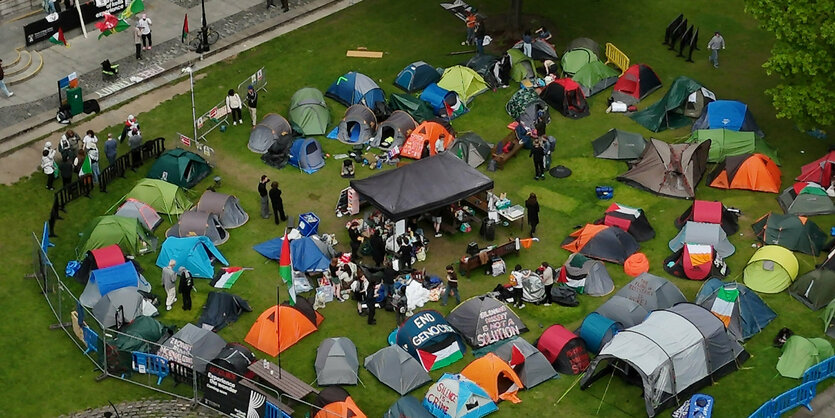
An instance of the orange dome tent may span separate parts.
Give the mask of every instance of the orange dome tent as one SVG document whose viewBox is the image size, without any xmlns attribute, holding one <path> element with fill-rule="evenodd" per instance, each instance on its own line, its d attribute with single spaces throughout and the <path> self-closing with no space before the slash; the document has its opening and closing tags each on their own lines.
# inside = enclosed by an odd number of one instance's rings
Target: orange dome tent
<svg viewBox="0 0 835 418">
<path fill-rule="evenodd" d="M 245 341 L 257 349 L 271 356 L 276 356 L 306 336 L 317 330 L 323 319 L 322 315 L 315 311 L 307 300 L 302 297 L 297 297 L 295 307 L 283 304 L 270 307 L 261 314 L 251 328 L 246 336 Z"/>
<path fill-rule="evenodd" d="M 727 189 L 738 189 L 777 193 L 781 192 L 781 173 L 776 163 L 766 155 L 756 153 L 726 157 L 707 178 L 707 184 L 712 187 Z"/>
<path fill-rule="evenodd" d="M 516 403 L 522 402 L 516 395 L 519 389 L 524 388 L 524 386 L 517 374 L 506 362 L 493 353 L 489 353 L 486 355 L 477 359 L 472 362 L 462 370 L 461 375 L 471 380 L 484 389 L 494 402 L 501 400 L 506 400 Z"/>
<path fill-rule="evenodd" d="M 346 390 L 338 386 L 332 386 L 322 390 L 318 395 L 316 406 L 321 408 L 314 416 L 314 418 L 332 418 L 336 417 L 355 418 L 367 418 L 350 396 Z"/>
<path fill-rule="evenodd" d="M 444 150 L 448 149 L 454 140 L 454 135 L 445 127 L 441 124 L 436 122 L 426 121 L 418 126 L 409 136 L 400 151 L 401 156 L 414 159 L 420 159 L 427 142 L 430 150 L 430 155 L 436 155 L 435 144 L 438 138 L 443 135 L 443 140 Z"/>
</svg>

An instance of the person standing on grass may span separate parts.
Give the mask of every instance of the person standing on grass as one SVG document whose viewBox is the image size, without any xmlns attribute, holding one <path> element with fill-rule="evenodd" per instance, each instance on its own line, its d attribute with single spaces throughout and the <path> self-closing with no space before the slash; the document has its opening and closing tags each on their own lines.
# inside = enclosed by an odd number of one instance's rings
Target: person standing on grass
<svg viewBox="0 0 835 418">
<path fill-rule="evenodd" d="M 523 43 L 522 48 L 523 54 L 529 58 L 533 57 L 532 56 L 532 44 L 533 38 L 531 34 L 530 29 L 524 32 L 522 39 Z"/>
<path fill-rule="evenodd" d="M 466 40 L 461 43 L 461 45 L 470 45 L 474 44 L 475 40 L 475 33 L 477 17 L 476 15 L 477 9 L 471 8 L 467 13 L 465 20 L 466 28 Z"/>
<path fill-rule="evenodd" d="M 170 311 L 173 305 L 177 300 L 176 294 L 177 286 L 176 288 L 177 276 L 174 270 L 176 264 L 176 260 L 171 259 L 166 267 L 162 268 L 162 284 L 166 293 L 166 310 Z"/>
<path fill-rule="evenodd" d="M 441 305 L 446 307 L 450 294 L 454 294 L 456 301 L 456 305 L 461 302 L 457 276 L 452 265 L 446 265 L 446 274 L 447 284 L 444 292 L 442 296 L 442 301 Z"/>
<path fill-rule="evenodd" d="M 193 279 L 192 275 L 186 268 L 181 266 L 178 271 L 179 275 L 179 282 L 178 289 L 183 298 L 183 310 L 188 311 L 192 309 L 191 291 L 195 288 Z"/>
<path fill-rule="evenodd" d="M 381 236 L 376 230 L 372 229 L 371 234 L 369 239 L 369 243 L 371 248 L 371 254 L 375 264 L 375 267 L 381 267 L 385 258 L 385 244 Z"/>
<path fill-rule="evenodd" d="M 110 166 L 114 165 L 116 161 L 118 153 L 117 150 L 118 144 L 114 137 L 113 137 L 112 133 L 108 133 L 107 139 L 104 145 L 105 155 L 107 159 Z"/>
<path fill-rule="evenodd" d="M 97 145 L 98 139 L 92 130 L 88 130 L 83 142 L 86 154 L 90 159 L 91 167 L 93 178 L 93 184 L 96 185 L 99 183 L 100 170 L 99 169 L 99 151 Z"/>
<path fill-rule="evenodd" d="M 59 141 L 59 145 L 58 149 L 64 159 L 72 159 L 77 152 L 80 139 L 76 133 L 72 129 L 68 129 L 62 136 Z"/>
<path fill-rule="evenodd" d="M 46 189 L 50 190 L 54 190 L 53 184 L 55 177 L 59 174 L 55 172 L 56 164 L 54 158 L 55 158 L 56 150 L 52 149 L 49 142 L 47 141 L 48 147 L 43 149 L 42 153 L 41 166 L 43 171 L 46 176 Z"/>
<path fill-rule="evenodd" d="M 270 180 L 266 175 L 262 175 L 257 188 L 260 197 L 261 209 L 261 217 L 264 219 L 269 219 L 270 215 L 270 206 L 267 187 L 267 184 L 269 184 Z"/>
<path fill-rule="evenodd" d="M 282 192 L 278 187 L 278 182 L 273 181 L 271 184 L 271 187 L 268 194 L 272 205 L 274 217 L 275 224 L 278 225 L 279 221 L 283 222 L 287 220 L 284 210 L 282 196 L 281 198 Z"/>
<path fill-rule="evenodd" d="M 229 89 L 226 99 L 227 112 L 230 113 L 233 120 L 233 125 L 237 125 L 237 123 L 242 123 L 242 102 L 240 97 L 233 89 Z"/>
<path fill-rule="evenodd" d="M 11 97 L 15 94 L 13 92 L 9 91 L 5 84 L 4 79 L 4 72 L 2 66 L 3 61 L 0 58 L 0 91 L 2 91 L 7 97 Z"/>
<path fill-rule="evenodd" d="M 62 179 L 62 187 L 66 187 L 72 182 L 73 178 L 73 172 L 72 157 L 62 158 L 61 161 L 58 165 L 60 175 Z"/>
<path fill-rule="evenodd" d="M 130 148 L 130 155 L 131 169 L 135 172 L 137 167 L 141 166 L 142 162 L 142 154 L 141 150 L 142 142 L 142 137 L 137 127 L 133 127 L 135 128 L 131 128 L 131 133 L 128 139 L 128 144 Z"/>
<path fill-rule="evenodd" d="M 546 296 L 544 306 L 550 306 L 551 290 L 554 284 L 554 269 L 546 262 L 542 262 L 540 267 L 541 271 L 541 279 L 544 286 Z"/>
<path fill-rule="evenodd" d="M 529 270 L 527 273 L 523 271 L 521 265 L 517 264 L 514 268 L 510 275 L 510 283 L 512 287 L 514 301 L 514 305 L 519 309 L 523 309 L 525 306 L 522 299 L 523 293 L 523 279 L 529 275 Z"/>
<path fill-rule="evenodd" d="M 140 29 L 142 45 L 143 49 L 151 50 L 152 46 L 151 27 L 152 23 L 151 19 L 147 17 L 147 14 L 143 13 L 140 19 L 136 22 L 136 27 Z"/>
<path fill-rule="evenodd" d="M 532 147 L 529 155 L 533 160 L 534 167 L 535 171 L 535 175 L 534 180 L 539 180 L 544 179 L 544 168 L 545 150 L 543 145 L 542 140 L 537 138 L 532 141 Z"/>
<path fill-rule="evenodd" d="M 365 299 L 368 315 L 367 321 L 368 325 L 375 325 L 376 323 L 375 317 L 376 309 L 377 288 L 377 284 L 375 280 L 369 277 L 366 290 Z"/>
<path fill-rule="evenodd" d="M 539 214 L 540 208 L 538 202 L 537 197 L 535 193 L 530 193 L 529 198 L 525 201 L 525 205 L 527 213 L 528 222 L 531 228 L 530 234 L 533 238 L 535 233 L 537 226 L 539 222 Z"/>
<path fill-rule="evenodd" d="M 719 49 L 725 49 L 725 41 L 720 32 L 716 31 L 714 35 L 710 40 L 707 46 L 711 53 L 709 60 L 713 65 L 715 69 L 719 67 Z"/>
<path fill-rule="evenodd" d="M 257 109 L 258 93 L 251 84 L 248 87 L 246 98 L 246 102 L 249 109 L 250 114 L 251 118 L 252 126 L 256 126 L 257 112 L 256 107 Z"/>
<path fill-rule="evenodd" d="M 348 233 L 349 237 L 351 252 L 351 260 L 354 261 L 358 260 L 360 258 L 359 251 L 362 239 L 361 233 L 359 230 L 359 225 L 356 221 L 352 221 L 348 229 Z"/>
<path fill-rule="evenodd" d="M 135 60 L 142 60 L 141 52 L 142 50 L 142 39 L 141 30 L 138 26 L 134 26 L 134 33 L 135 54 Z"/>
<path fill-rule="evenodd" d="M 476 47 L 477 55 L 484 55 L 484 48 L 483 44 L 486 33 L 486 28 L 483 19 L 476 19 L 475 38 L 475 43 Z"/>
</svg>

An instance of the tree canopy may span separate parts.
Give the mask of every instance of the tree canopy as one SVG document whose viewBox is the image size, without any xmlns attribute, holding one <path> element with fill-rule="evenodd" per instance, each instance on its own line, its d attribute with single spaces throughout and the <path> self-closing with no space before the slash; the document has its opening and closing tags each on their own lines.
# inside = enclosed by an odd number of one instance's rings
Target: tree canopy
<svg viewBox="0 0 835 418">
<path fill-rule="evenodd" d="M 769 58 L 763 66 L 767 74 L 780 76 L 780 81 L 777 86 L 765 91 L 772 99 L 778 117 L 791 119 L 802 128 L 809 128 L 829 126 L 835 123 L 835 18 L 835 0 L 794 0 L 790 1 L 756 0 L 746 0 L 746 10 L 756 18 L 762 28 L 774 34 L 777 39 Z"/>
</svg>

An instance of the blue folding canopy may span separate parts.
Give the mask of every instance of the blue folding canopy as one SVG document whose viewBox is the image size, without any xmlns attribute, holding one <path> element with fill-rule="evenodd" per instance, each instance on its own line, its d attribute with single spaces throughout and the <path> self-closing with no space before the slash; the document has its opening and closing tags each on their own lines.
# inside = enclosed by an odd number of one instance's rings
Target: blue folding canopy
<svg viewBox="0 0 835 418">
<path fill-rule="evenodd" d="M 302 237 L 302 238 L 291 240 L 290 247 L 291 260 L 294 270 L 302 272 L 316 272 L 328 270 L 330 260 L 318 247 L 310 237 Z M 273 260 L 279 260 L 283 241 L 283 237 L 278 237 L 256 245 L 252 248 L 263 256 Z"/>
<path fill-rule="evenodd" d="M 176 261 L 176 265 L 175 270 L 184 267 L 190 271 L 193 277 L 206 278 L 212 278 L 214 273 L 211 257 L 213 257 L 224 265 L 229 266 L 228 262 L 211 241 L 208 237 L 201 236 L 179 238 L 175 237 L 168 237 L 164 242 L 156 263 L 158 267 L 162 268 L 166 267 L 171 259 Z"/>
</svg>

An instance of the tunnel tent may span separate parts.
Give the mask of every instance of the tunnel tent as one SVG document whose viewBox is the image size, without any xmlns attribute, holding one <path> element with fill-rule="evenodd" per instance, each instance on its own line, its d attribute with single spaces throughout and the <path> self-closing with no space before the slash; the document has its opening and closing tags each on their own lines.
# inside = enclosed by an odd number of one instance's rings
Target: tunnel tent
<svg viewBox="0 0 835 418">
<path fill-rule="evenodd" d="M 630 327 L 642 323 L 649 313 L 655 310 L 668 308 L 687 300 L 679 289 L 668 280 L 649 273 L 643 273 L 624 286 L 614 295 L 594 311 L 626 327 Z"/>
<path fill-rule="evenodd" d="M 240 201 L 236 196 L 207 190 L 203 194 L 197 204 L 196 210 L 200 212 L 204 212 L 216 215 L 224 229 L 230 229 L 239 227 L 243 225 L 249 220 L 249 216 L 240 205 Z"/>
<path fill-rule="evenodd" d="M 695 95 L 702 94 L 706 97 L 716 98 L 714 94 L 705 88 L 699 82 L 684 76 L 678 76 L 662 99 L 644 109 L 629 115 L 630 118 L 651 131 L 658 132 L 667 129 L 674 129 L 683 127 L 691 123 L 691 117 L 697 117 L 703 113 L 697 102 L 689 100 Z"/>
<path fill-rule="evenodd" d="M 402 348 L 414 358 L 419 361 L 424 370 L 429 371 L 440 369 L 462 359 L 466 349 L 461 337 L 440 313 L 434 310 L 423 310 L 406 319 L 397 332 L 396 339 L 396 344 Z"/>
<path fill-rule="evenodd" d="M 759 137 L 763 137 L 764 134 L 754 120 L 753 116 L 746 104 L 738 101 L 730 100 L 716 100 L 707 104 L 703 113 L 693 124 L 692 130 L 705 129 L 718 129 L 722 128 L 734 131 L 752 132 Z"/>
<path fill-rule="evenodd" d="M 662 86 L 661 81 L 653 69 L 645 64 L 633 64 L 620 76 L 614 86 L 611 98 L 615 101 L 619 101 L 628 105 L 634 105 Z"/>
<path fill-rule="evenodd" d="M 204 212 L 194 211 L 189 211 L 179 216 L 178 222 L 166 231 L 166 237 L 176 237 L 205 236 L 210 239 L 215 246 L 225 243 L 229 238 L 229 234 L 220 222 L 216 215 Z"/>
<path fill-rule="evenodd" d="M 686 244 L 700 244 L 712 246 L 720 257 L 724 259 L 733 255 L 736 249 L 733 244 L 729 241 L 726 233 L 719 225 L 715 224 L 689 221 L 673 239 L 669 241 L 669 247 L 671 251 L 678 251 Z"/>
<path fill-rule="evenodd" d="M 432 381 L 430 376 L 419 362 L 397 344 L 384 347 L 373 354 L 365 358 L 364 367 L 382 383 L 394 390 L 402 396 Z"/>
<path fill-rule="evenodd" d="M 717 278 L 711 278 L 703 284 L 696 297 L 695 303 L 709 310 L 723 322 L 728 330 L 740 341 L 748 340 L 758 333 L 777 317 L 776 313 L 755 293 L 742 284 L 735 282 L 725 283 Z"/>
<path fill-rule="evenodd" d="M 408 93 L 413 93 L 421 90 L 430 84 L 438 82 L 442 77 L 435 68 L 423 61 L 416 61 L 406 66 L 396 77 L 393 84 Z"/>
<path fill-rule="evenodd" d="M 319 135 L 324 135 L 328 132 L 327 128 L 330 123 L 330 113 L 322 93 L 318 89 L 311 87 L 306 87 L 296 91 L 291 98 L 288 113 L 289 122 L 293 129 L 301 134 L 306 136 Z"/>
<path fill-rule="evenodd" d="M 417 123 L 421 123 L 428 120 L 432 120 L 435 116 L 433 109 L 428 103 L 414 96 L 407 94 L 392 93 L 389 98 L 388 107 L 393 110 L 402 110 L 412 116 Z"/>
<path fill-rule="evenodd" d="M 318 347 L 314 365 L 316 373 L 316 381 L 318 386 L 339 385 L 356 385 L 358 380 L 358 375 L 359 361 L 355 344 L 347 337 L 325 338 Z"/>
<path fill-rule="evenodd" d="M 777 151 L 761 138 L 757 137 L 753 132 L 739 131 L 735 131 L 723 128 L 718 129 L 698 129 L 693 131 L 687 142 L 694 143 L 703 142 L 707 140 L 711 140 L 710 150 L 708 156 L 708 162 L 713 163 L 717 163 L 725 159 L 725 157 L 752 153 L 764 154 L 769 157 L 778 165 L 780 165 L 780 161 L 777 156 Z"/>
<path fill-rule="evenodd" d="M 250 151 L 261 154 L 267 153 L 274 144 L 278 142 L 284 143 L 290 140 L 293 135 L 293 130 L 289 122 L 282 116 L 275 113 L 267 113 L 250 132 L 248 147 Z"/>
<path fill-rule="evenodd" d="M 692 205 L 681 214 L 674 222 L 676 228 L 680 229 L 689 221 L 717 224 L 729 235 L 737 232 L 739 228 L 738 224 L 739 210 L 726 208 L 722 202 L 716 201 L 695 200 Z"/>
<path fill-rule="evenodd" d="M 582 339 L 561 325 L 555 324 L 546 328 L 542 335 L 536 340 L 535 345 L 552 365 L 557 372 L 565 374 L 577 375 L 582 373 L 588 368 L 590 360 Z"/>
<path fill-rule="evenodd" d="M 508 363 L 524 385 L 528 389 L 553 378 L 558 374 L 546 357 L 533 345 L 522 338 L 513 338 L 515 339 L 506 340 L 494 348 L 493 353 L 504 361 Z"/>
<path fill-rule="evenodd" d="M 640 158 L 648 142 L 641 134 L 619 130 L 613 128 L 592 142 L 595 157 L 604 159 L 621 160 L 636 160 Z"/>
<path fill-rule="evenodd" d="M 757 250 L 748 262 L 743 271 L 743 281 L 748 288 L 761 293 L 779 293 L 789 287 L 797 276 L 798 272 L 798 260 L 790 250 L 778 245 L 765 245 Z"/>
<path fill-rule="evenodd" d="M 672 307 L 652 312 L 643 323 L 623 330 L 616 334 L 591 363 L 586 374 L 580 379 L 580 388 L 584 390 L 600 378 L 616 373 L 641 386 L 648 416 L 657 416 L 662 410 L 681 403 L 700 388 L 737 369 L 750 356 L 719 319 L 701 306 L 688 303 L 682 303 Z"/>
<path fill-rule="evenodd" d="M 154 208 L 138 200 L 129 197 L 118 209 L 114 215 L 129 218 L 133 218 L 139 220 L 141 225 L 144 226 L 147 231 L 152 232 L 157 228 L 162 221 L 162 219 Z"/>
<path fill-rule="evenodd" d="M 636 188 L 643 189 L 663 196 L 690 199 L 695 198 L 695 190 L 707 168 L 707 159 L 710 143 L 706 141 L 699 144 L 671 144 L 652 138 L 645 148 L 640 160 L 625 173 L 616 178 Z"/>
<path fill-rule="evenodd" d="M 482 137 L 475 133 L 471 132 L 460 133 L 448 150 L 448 151 L 474 168 L 476 168 L 491 158 L 492 146 L 485 141 Z"/>
<path fill-rule="evenodd" d="M 174 184 L 161 180 L 147 178 L 145 179 L 140 179 L 125 197 L 134 199 L 145 203 L 155 209 L 158 213 L 170 215 L 177 215 L 181 214 L 190 208 L 193 204 L 187 198 L 183 189 Z"/>
<path fill-rule="evenodd" d="M 325 163 L 324 153 L 318 140 L 314 138 L 299 138 L 294 141 L 291 147 L 290 152 L 289 164 L 298 168 L 305 173 L 312 174 L 324 167 Z"/>
<path fill-rule="evenodd" d="M 184 266 L 194 277 L 211 279 L 214 273 L 213 262 L 216 261 L 224 265 L 228 266 L 228 262 L 208 237 L 202 236 L 192 236 L 180 238 L 169 237 L 164 241 L 158 257 L 155 264 L 161 268 L 167 267 L 170 260 L 175 260 L 176 264 L 175 270 Z"/>
<path fill-rule="evenodd" d="M 338 129 L 337 138 L 340 142 L 351 145 L 356 144 L 364 144 L 371 140 L 374 136 L 377 128 L 377 121 L 376 117 L 371 109 L 361 104 L 357 104 L 351 106 L 347 109 L 343 118 L 339 124 Z"/>
<path fill-rule="evenodd" d="M 571 78 L 580 85 L 583 93 L 587 98 L 602 91 L 614 85 L 618 80 L 619 75 L 618 71 L 600 61 L 596 60 L 583 65 Z"/>
<path fill-rule="evenodd" d="M 371 146 L 386 150 L 402 147 L 409 135 L 416 129 L 418 125 L 413 117 L 405 111 L 401 110 L 394 110 L 390 116 L 384 121 L 378 124 L 375 137 L 371 140 Z"/>
<path fill-rule="evenodd" d="M 465 66 L 457 65 L 445 69 L 441 78 L 437 83 L 438 86 L 449 91 L 453 91 L 457 93 L 459 98 L 468 106 L 473 99 L 478 95 L 488 90 L 487 82 L 475 71 Z"/>
<path fill-rule="evenodd" d="M 785 189 L 778 197 L 778 202 L 785 213 L 801 216 L 823 215 L 828 214 L 835 213 L 835 206 L 824 188 L 818 184 L 813 182 L 799 182 Z"/>
<path fill-rule="evenodd" d="M 827 240 L 827 234 L 822 231 L 820 227 L 807 217 L 788 214 L 784 215 L 769 212 L 758 219 L 752 224 L 752 228 L 758 240 L 768 245 L 778 245 L 787 249 L 811 255 L 816 257 L 824 247 Z"/>
<path fill-rule="evenodd" d="M 531 59 L 539 61 L 551 60 L 554 61 L 559 61 L 559 57 L 553 45 L 544 40 L 539 38 L 534 38 L 531 43 Z M 525 43 L 521 40 L 514 44 L 512 48 L 522 50 Z"/>
<path fill-rule="evenodd" d="M 371 109 L 375 109 L 378 104 L 385 104 L 385 95 L 383 91 L 373 79 L 364 74 L 356 72 L 349 72 L 339 77 L 327 90 L 325 95 L 333 99 L 347 107 L 357 104 L 361 104 Z"/>
<path fill-rule="evenodd" d="M 446 319 L 449 323 L 467 342 L 472 348 L 480 348 L 521 334 L 528 331 L 524 323 L 506 304 L 491 296 L 483 295 L 470 298 L 458 305 L 448 314 Z"/>
<path fill-rule="evenodd" d="M 80 241 L 78 247 L 78 254 L 84 254 L 89 251 L 115 244 L 119 246 L 125 254 L 140 255 L 156 251 L 158 243 L 157 238 L 145 229 L 137 219 L 111 215 L 94 217 L 79 235 Z"/>
<path fill-rule="evenodd" d="M 189 189 L 193 187 L 211 173 L 212 169 L 208 163 L 202 156 L 190 151 L 177 148 L 169 150 L 160 155 L 151 167 L 146 177 L 152 179 L 160 179 L 172 184 Z"/>
</svg>

